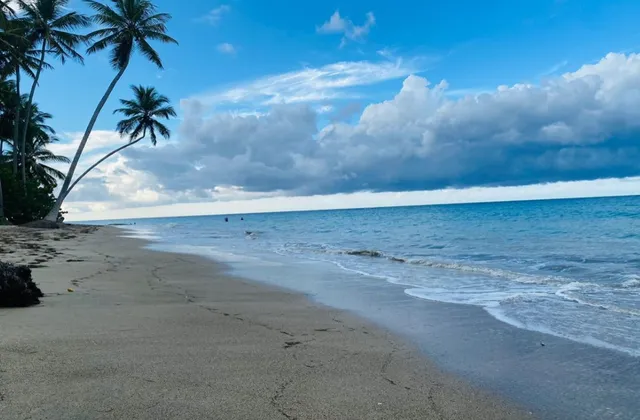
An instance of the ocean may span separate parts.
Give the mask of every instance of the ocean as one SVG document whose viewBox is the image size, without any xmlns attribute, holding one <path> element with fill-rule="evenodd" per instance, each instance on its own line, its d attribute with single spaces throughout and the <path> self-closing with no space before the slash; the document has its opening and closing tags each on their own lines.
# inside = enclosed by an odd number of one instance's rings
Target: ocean
<svg viewBox="0 0 640 420">
<path fill-rule="evenodd" d="M 300 292 L 314 301 L 358 314 L 410 340 L 441 367 L 486 390 L 506 397 L 531 410 L 541 419 L 640 419 L 640 209 L 640 197 L 602 198 L 348 210 L 126 220 L 112 221 L 125 224 L 123 235 L 147 239 L 151 249 L 201 255 L 226 264 L 231 274 Z"/>
<path fill-rule="evenodd" d="M 206 216 L 123 221 L 136 224 L 127 227 L 134 236 L 154 240 L 156 248 L 205 255 L 230 264 L 245 275 L 262 280 L 278 277 L 279 268 L 298 265 L 308 278 L 332 271 L 331 279 L 353 277 L 365 282 L 387 282 L 403 286 L 405 294 L 417 299 L 476 306 L 500 321 L 522 329 L 536 331 L 599 347 L 610 349 L 636 357 L 640 356 L 640 197 L 580 199 L 326 211 L 222 216 Z M 301 277 L 294 285 L 306 292 L 312 292 Z"/>
</svg>

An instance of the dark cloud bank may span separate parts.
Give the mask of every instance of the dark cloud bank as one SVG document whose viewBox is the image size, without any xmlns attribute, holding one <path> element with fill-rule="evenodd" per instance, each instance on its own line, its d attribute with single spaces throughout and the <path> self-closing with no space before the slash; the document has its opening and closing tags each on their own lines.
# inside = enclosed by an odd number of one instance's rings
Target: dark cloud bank
<svg viewBox="0 0 640 420">
<path fill-rule="evenodd" d="M 130 150 L 127 154 L 131 168 L 152 172 L 167 191 L 210 189 L 219 185 L 241 186 L 248 191 L 284 191 L 294 194 L 316 194 L 370 190 L 375 191 L 424 190 L 451 187 L 517 185 L 555 181 L 633 176 L 640 174 L 640 55 L 609 54 L 598 63 L 536 85 L 501 86 L 495 92 L 453 100 L 446 98 L 446 82 L 430 87 L 426 79 L 409 75 L 395 99 L 366 106 L 358 123 L 354 125 L 337 122 L 318 129 L 318 115 L 307 105 L 277 105 L 265 116 L 203 115 L 203 106 L 193 100 L 184 104 L 185 118 L 180 128 L 180 143 L 153 150 Z"/>
</svg>

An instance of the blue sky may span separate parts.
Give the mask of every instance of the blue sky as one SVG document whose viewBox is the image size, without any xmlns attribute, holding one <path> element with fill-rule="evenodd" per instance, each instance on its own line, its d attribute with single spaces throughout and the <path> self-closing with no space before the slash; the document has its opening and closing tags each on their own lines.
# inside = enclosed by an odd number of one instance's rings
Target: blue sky
<svg viewBox="0 0 640 420">
<path fill-rule="evenodd" d="M 596 61 L 610 51 L 636 51 L 640 43 L 640 30 L 637 25 L 640 3 L 630 0 L 547 0 L 419 2 L 402 0 L 391 2 L 381 0 L 313 1 L 282 0 L 267 2 L 255 0 L 231 0 L 227 1 L 195 0 L 179 2 L 172 0 L 156 0 L 159 10 L 171 13 L 170 34 L 180 41 L 180 47 L 158 45 L 166 70 L 163 74 L 137 55 L 114 94 L 108 109 L 114 108 L 114 99 L 128 95 L 128 85 L 137 83 L 153 85 L 177 102 L 183 98 L 272 74 L 284 73 L 308 66 L 315 67 L 342 61 L 382 60 L 378 52 L 386 49 L 405 59 L 418 58 L 416 65 L 432 81 L 446 79 L 454 90 L 492 89 L 499 85 L 538 80 L 542 77 L 576 68 L 582 64 Z M 82 131 L 96 103 L 113 75 L 104 55 L 87 57 L 85 66 L 70 64 L 45 74 L 37 96 L 42 107 L 54 113 L 59 131 Z M 376 23 L 361 41 L 351 41 L 340 49 L 341 35 L 319 35 L 316 30 L 336 11 L 356 24 L 365 23 L 367 12 L 374 12 Z M 402 81 L 398 79 L 359 90 L 369 100 L 386 99 L 396 92 Z M 110 130 L 118 120 L 105 111 L 96 128 Z M 221 7 L 227 6 L 216 23 L 202 18 Z M 237 51 L 234 55 L 218 52 L 218 45 L 229 42 Z M 89 12 L 81 2 L 75 2 L 74 9 Z"/>
<path fill-rule="evenodd" d="M 172 99 L 180 117 L 169 124 L 175 134 L 170 142 L 151 150 L 147 146 L 125 153 L 103 168 L 69 198 L 67 208 L 80 212 L 98 212 L 125 208 L 343 193 L 502 186 L 636 176 L 640 168 L 618 157 L 640 153 L 627 137 L 636 133 L 631 117 L 605 97 L 640 103 L 620 92 L 636 90 L 636 53 L 640 48 L 640 2 L 628 0 L 548 0 L 419 2 L 411 1 L 343 1 L 155 0 L 159 10 L 173 15 L 168 31 L 181 45 L 157 45 L 166 69 L 161 72 L 137 54 L 96 124 L 97 133 L 84 158 L 84 165 L 119 143 L 112 131 L 118 119 L 111 114 L 119 98 L 128 96 L 130 84 L 152 85 Z M 45 73 L 35 101 L 55 116 L 53 124 L 67 144 L 55 149 L 68 155 L 114 73 L 104 54 L 87 57 L 85 66 L 70 64 Z M 576 108 L 566 113 L 557 101 L 569 82 L 572 92 L 595 76 L 601 81 L 588 95 L 602 106 L 603 123 L 595 128 L 586 125 L 588 108 L 581 109 L 584 98 L 570 102 Z M 500 156 L 475 153 L 490 164 L 471 163 L 471 156 L 449 154 L 453 143 L 476 142 L 478 133 L 500 140 Z M 527 115 L 539 95 L 547 95 L 543 115 Z M 624 134 L 604 125 L 618 118 L 625 118 Z M 493 173 L 496 166 L 504 166 L 505 159 L 518 161 L 518 166 Z M 437 174 L 429 160 L 448 162 Z M 506 120 L 500 115 L 512 108 L 521 110 Z M 80 1 L 75 1 L 72 8 L 90 13 Z M 500 94 L 499 86 L 509 86 L 509 97 Z M 538 140 L 545 136 L 545 144 L 522 144 Z M 325 151 L 330 147 L 339 151 L 329 156 Z M 518 85 L 527 87 L 520 98 Z M 465 127 L 450 128 L 462 120 Z M 614 75 L 623 64 L 629 68 Z"/>
</svg>

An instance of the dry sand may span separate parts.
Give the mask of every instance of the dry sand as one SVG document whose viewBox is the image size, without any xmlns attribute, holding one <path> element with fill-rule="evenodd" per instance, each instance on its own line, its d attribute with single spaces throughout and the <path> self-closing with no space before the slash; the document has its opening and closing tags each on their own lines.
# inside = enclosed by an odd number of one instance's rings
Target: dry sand
<svg viewBox="0 0 640 420">
<path fill-rule="evenodd" d="M 41 306 L 22 309 L 0 309 L 0 419 L 428 419 L 518 419 L 531 417 L 515 408 L 442 372 L 408 345 L 387 332 L 349 314 L 315 304 L 303 296 L 225 275 L 223 266 L 199 257 L 142 250 L 143 241 L 120 238 L 116 228 L 76 228 L 54 232 L 0 227 L 0 260 L 35 265 L 34 276 L 46 295 Z"/>
</svg>

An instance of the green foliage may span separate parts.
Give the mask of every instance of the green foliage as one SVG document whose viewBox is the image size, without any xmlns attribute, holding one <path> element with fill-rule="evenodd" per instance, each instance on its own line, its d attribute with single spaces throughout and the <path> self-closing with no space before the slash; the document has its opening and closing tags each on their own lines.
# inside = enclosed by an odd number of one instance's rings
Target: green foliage
<svg viewBox="0 0 640 420">
<path fill-rule="evenodd" d="M 33 179 L 46 186 L 55 186 L 57 181 L 64 179 L 64 174 L 58 170 L 48 165 L 52 163 L 69 163 L 69 159 L 63 156 L 58 156 L 48 150 L 48 146 L 59 141 L 55 135 L 55 131 L 47 122 L 54 117 L 50 114 L 40 111 L 37 104 L 32 104 L 30 113 L 29 124 L 26 124 L 26 100 L 24 96 L 20 109 L 20 119 L 19 124 L 28 126 L 26 139 L 24 160 L 27 177 Z M 11 106 L 4 112 L 0 112 L 0 141 L 5 142 L 0 150 L 0 163 L 8 164 L 12 161 L 13 149 L 13 141 L 10 137 L 15 123 L 14 117 L 15 111 Z M 2 87 L 0 83 L 0 111 L 2 111 Z M 12 149 L 9 155 L 1 152 L 8 152 L 8 148 Z"/>
<path fill-rule="evenodd" d="M 121 136 L 129 135 L 129 143 L 121 146 L 106 155 L 91 166 L 75 180 L 68 189 L 67 193 L 71 191 L 90 171 L 115 154 L 141 141 L 149 134 L 153 146 L 157 145 L 157 132 L 166 139 L 170 139 L 170 130 L 158 119 L 168 119 L 177 115 L 169 100 L 166 96 L 159 94 L 154 87 L 131 86 L 134 93 L 134 100 L 120 100 L 123 107 L 115 110 L 113 114 L 122 114 L 127 118 L 117 123 L 117 130 Z"/>
<path fill-rule="evenodd" d="M 4 215 L 12 223 L 23 223 L 44 218 L 54 220 L 56 215 L 60 218 L 60 206 L 67 195 L 76 167 L 96 121 L 104 105 L 129 64 L 132 54 L 137 51 L 159 68 L 163 67 L 159 54 L 151 45 L 152 41 L 177 44 L 176 40 L 167 35 L 167 24 L 171 15 L 156 12 L 156 5 L 150 0 L 83 0 L 95 14 L 89 17 L 69 9 L 74 0 L 0 0 L 0 224 Z M 44 59 L 52 57 L 64 65 L 68 59 L 83 63 L 79 47 L 85 43 L 89 44 L 87 55 L 109 49 L 111 64 L 118 72 L 94 112 L 73 160 L 53 154 L 47 146 L 58 141 L 53 128 L 47 125 L 52 115 L 39 110 L 34 98 L 42 71 L 53 68 Z M 159 120 L 177 116 L 167 98 L 157 93 L 155 88 L 134 87 L 135 99 L 130 101 L 121 101 L 123 106 L 115 112 L 123 114 L 127 118 L 118 124 L 118 131 L 123 135 L 129 135 L 131 141 L 105 156 L 75 181 L 71 188 L 92 169 L 115 153 L 140 141 L 148 135 L 154 146 L 158 137 L 170 138 L 170 131 Z M 20 90 L 25 78 L 31 79 L 28 95 L 22 95 Z M 66 176 L 55 165 L 72 163 Z M 53 191 L 59 181 L 63 182 L 57 202 L 54 198 Z M 85 35 L 76 32 L 94 23 L 93 32 Z"/>
<path fill-rule="evenodd" d="M 27 21 L 30 41 L 36 45 L 41 45 L 48 53 L 53 55 L 63 63 L 69 58 L 83 63 L 83 56 L 75 50 L 84 42 L 84 36 L 71 31 L 89 26 L 91 21 L 87 16 L 70 10 L 70 0 L 37 0 L 33 1 L 17 0 Z"/>
<path fill-rule="evenodd" d="M 4 203 L 4 215 L 12 224 L 21 224 L 44 218 L 52 207 L 55 202 L 55 197 L 53 193 L 54 186 L 44 186 L 37 181 L 32 179 L 27 179 L 26 190 L 26 194 L 21 182 L 13 175 L 10 168 L 5 165 L 0 168 L 0 179 L 2 184 Z"/>
<path fill-rule="evenodd" d="M 141 135 L 150 134 L 151 142 L 155 146 L 157 142 L 157 132 L 166 139 L 170 138 L 170 130 L 158 120 L 159 118 L 166 119 L 177 115 L 169 100 L 166 96 L 159 94 L 155 88 L 151 87 L 135 86 L 131 86 L 134 93 L 134 100 L 120 100 L 123 107 L 114 111 L 114 114 L 118 113 L 122 114 L 127 118 L 119 122 L 117 126 L 117 131 L 122 135 L 129 134 L 131 142 L 135 140 Z"/>
<path fill-rule="evenodd" d="M 110 63 L 115 69 L 122 70 L 127 67 L 132 53 L 136 48 L 145 57 L 159 68 L 164 68 L 158 53 L 149 45 L 149 40 L 178 44 L 177 41 L 166 34 L 166 24 L 171 16 L 165 13 L 156 13 L 156 6 L 149 0 L 112 0 L 113 7 L 93 0 L 85 0 L 89 7 L 96 12 L 91 18 L 100 28 L 88 34 L 87 38 L 93 41 L 87 52 L 91 54 L 110 48 Z"/>
</svg>

